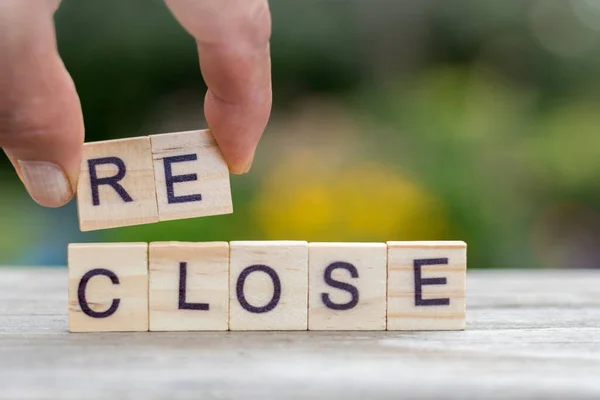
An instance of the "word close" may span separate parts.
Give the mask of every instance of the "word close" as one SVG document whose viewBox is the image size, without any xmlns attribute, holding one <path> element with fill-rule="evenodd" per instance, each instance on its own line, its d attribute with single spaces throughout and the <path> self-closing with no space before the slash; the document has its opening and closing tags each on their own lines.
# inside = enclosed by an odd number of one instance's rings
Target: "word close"
<svg viewBox="0 0 600 400">
<path fill-rule="evenodd" d="M 123 331 L 318 330 L 463 330 L 465 324 L 466 243 L 457 241 L 363 243 L 308 243 L 304 241 L 241 241 L 231 242 L 184 243 L 180 242 L 69 244 L 69 331 L 77 332 Z"/>
<path fill-rule="evenodd" d="M 80 231 L 88 231 L 178 219 L 233 213 L 228 167 L 210 131 L 204 130 L 163 134 L 117 140 L 85 143 L 77 192 Z"/>
</svg>

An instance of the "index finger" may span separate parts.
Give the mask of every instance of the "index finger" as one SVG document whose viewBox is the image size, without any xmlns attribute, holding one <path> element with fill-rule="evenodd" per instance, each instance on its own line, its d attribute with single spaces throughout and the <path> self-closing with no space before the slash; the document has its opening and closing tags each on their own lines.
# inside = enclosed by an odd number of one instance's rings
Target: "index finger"
<svg viewBox="0 0 600 400">
<path fill-rule="evenodd" d="M 201 71 L 208 87 L 204 107 L 205 115 L 209 126 L 227 162 L 232 173 L 246 173 L 251 165 L 257 145 L 269 119 L 272 101 L 270 54 L 269 43 L 271 31 L 271 19 L 267 0 L 165 0 L 174 15 L 182 25 L 196 40 L 199 54 Z"/>
</svg>

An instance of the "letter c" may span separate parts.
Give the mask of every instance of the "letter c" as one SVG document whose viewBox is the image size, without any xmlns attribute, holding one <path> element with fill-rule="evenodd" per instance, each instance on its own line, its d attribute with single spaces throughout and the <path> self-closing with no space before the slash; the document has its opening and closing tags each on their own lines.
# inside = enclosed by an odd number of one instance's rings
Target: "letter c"
<svg viewBox="0 0 600 400">
<path fill-rule="evenodd" d="M 116 274 L 110 270 L 99 268 L 88 271 L 82 278 L 78 286 L 78 301 L 83 313 L 90 317 L 99 319 L 102 318 L 106 318 L 114 314 L 117 310 L 120 303 L 120 299 L 113 299 L 112 303 L 108 310 L 101 312 L 94 311 L 89 306 L 85 294 L 88 282 L 93 276 L 103 275 L 109 278 L 114 285 L 118 285 L 120 283 Z"/>
</svg>

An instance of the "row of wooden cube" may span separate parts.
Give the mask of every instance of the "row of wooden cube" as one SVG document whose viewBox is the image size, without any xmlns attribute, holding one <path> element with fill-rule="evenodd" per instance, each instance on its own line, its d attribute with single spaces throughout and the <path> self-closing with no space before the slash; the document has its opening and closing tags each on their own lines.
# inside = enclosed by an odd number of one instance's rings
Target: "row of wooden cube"
<svg viewBox="0 0 600 400">
<path fill-rule="evenodd" d="M 77 193 L 80 230 L 86 231 L 149 223 L 159 221 L 233 213 L 228 167 L 210 131 L 205 130 L 163 134 L 116 140 L 85 143 L 83 149 L 83 155 Z"/>
<path fill-rule="evenodd" d="M 465 315 L 466 243 L 457 241 L 437 242 L 340 243 L 308 243 L 304 241 L 241 241 L 194 243 L 171 242 L 135 243 L 74 244 L 69 245 L 69 330 L 73 332 L 122 331 L 270 330 L 464 330 Z"/>
</svg>

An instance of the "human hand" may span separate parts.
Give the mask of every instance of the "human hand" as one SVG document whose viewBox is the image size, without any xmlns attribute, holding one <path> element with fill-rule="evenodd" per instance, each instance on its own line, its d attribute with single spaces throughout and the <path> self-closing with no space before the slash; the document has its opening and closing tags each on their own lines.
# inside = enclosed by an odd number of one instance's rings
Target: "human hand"
<svg viewBox="0 0 600 400">
<path fill-rule="evenodd" d="M 53 16 L 61 0 L 0 0 L 0 144 L 12 163 L 32 198 L 42 206 L 59 207 L 71 200 L 76 190 L 84 138 L 84 126 L 80 103 L 75 87 L 57 51 L 53 20 Z M 270 114 L 272 101 L 269 42 L 271 30 L 270 12 L 267 0 L 165 0 L 175 17 L 196 40 L 202 73 L 208 88 L 204 105 L 205 118 L 233 174 L 247 173 L 251 165 L 256 147 L 267 123 Z"/>
</svg>

